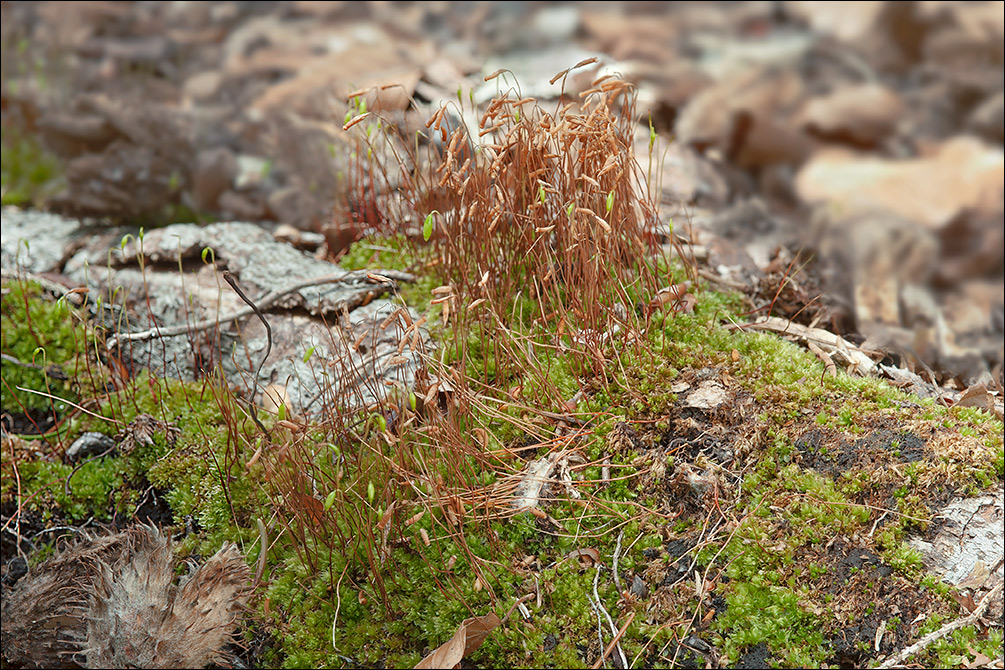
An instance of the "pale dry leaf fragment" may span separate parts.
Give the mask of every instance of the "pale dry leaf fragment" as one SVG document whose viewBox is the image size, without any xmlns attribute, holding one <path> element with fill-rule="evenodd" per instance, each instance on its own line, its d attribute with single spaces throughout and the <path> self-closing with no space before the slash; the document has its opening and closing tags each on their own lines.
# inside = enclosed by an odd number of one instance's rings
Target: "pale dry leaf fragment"
<svg viewBox="0 0 1005 670">
<path fill-rule="evenodd" d="M 276 384 L 271 384 L 264 389 L 262 402 L 264 410 L 271 414 L 278 415 L 281 407 L 290 408 L 290 401 L 288 393 L 284 385 Z"/>
<path fill-rule="evenodd" d="M 878 626 L 875 634 L 874 647 L 875 651 L 878 652 L 880 651 L 881 644 L 886 631 L 887 622 L 888 621 L 884 619 Z"/>
<path fill-rule="evenodd" d="M 483 616 L 473 617 L 464 620 L 450 640 L 436 649 L 420 661 L 414 668 L 455 668 L 464 657 L 479 648 L 490 632 L 503 623 L 494 612 Z"/>
<path fill-rule="evenodd" d="M 542 490 L 548 483 L 555 464 L 545 456 L 527 464 L 519 481 L 514 497 L 513 507 L 518 510 L 532 510 L 537 507 L 542 494 Z"/>
</svg>

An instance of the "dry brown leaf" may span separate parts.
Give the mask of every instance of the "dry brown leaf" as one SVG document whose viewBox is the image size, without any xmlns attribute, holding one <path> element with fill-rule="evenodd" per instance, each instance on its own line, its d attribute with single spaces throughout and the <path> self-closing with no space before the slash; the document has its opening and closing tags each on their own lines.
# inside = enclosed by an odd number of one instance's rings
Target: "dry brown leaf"
<svg viewBox="0 0 1005 670">
<path fill-rule="evenodd" d="M 590 548 L 576 549 L 570 552 L 568 556 L 570 558 L 577 558 L 581 560 L 585 559 L 589 561 L 594 565 L 600 564 L 600 553 L 595 549 L 591 547 Z"/>
<path fill-rule="evenodd" d="M 451 639 L 436 649 L 420 661 L 414 668 L 453 668 L 458 666 L 462 658 L 476 650 L 484 641 L 489 633 L 503 623 L 494 612 L 487 615 L 465 619 L 460 625 Z"/>
<path fill-rule="evenodd" d="M 968 647 L 968 653 L 973 654 L 975 657 L 973 661 L 965 665 L 964 667 L 970 670 L 987 666 L 994 660 L 980 652 Z"/>
<path fill-rule="evenodd" d="M 976 608 L 976 603 L 971 595 L 955 592 L 951 594 L 953 598 L 968 614 L 973 612 Z"/>
<path fill-rule="evenodd" d="M 933 155 L 903 160 L 892 160 L 835 149 L 820 150 L 802 168 L 795 179 L 795 189 L 805 203 L 823 202 L 834 203 L 849 215 L 877 210 L 891 212 L 921 224 L 931 230 L 941 229 L 967 209 L 989 215 L 1000 210 L 1003 163 L 1001 150 L 993 148 L 972 137 L 962 136 L 949 139 L 939 145 Z"/>
<path fill-rule="evenodd" d="M 820 97 L 812 98 L 806 102 L 796 122 L 811 132 L 827 138 L 859 145 L 871 146 L 881 141 L 892 133 L 904 113 L 905 105 L 895 92 L 879 84 L 866 83 L 847 86 Z"/>
<path fill-rule="evenodd" d="M 956 403 L 959 407 L 976 407 L 988 411 L 992 411 L 994 407 L 994 402 L 987 389 L 984 384 L 976 384 L 968 388 L 959 398 Z"/>
</svg>

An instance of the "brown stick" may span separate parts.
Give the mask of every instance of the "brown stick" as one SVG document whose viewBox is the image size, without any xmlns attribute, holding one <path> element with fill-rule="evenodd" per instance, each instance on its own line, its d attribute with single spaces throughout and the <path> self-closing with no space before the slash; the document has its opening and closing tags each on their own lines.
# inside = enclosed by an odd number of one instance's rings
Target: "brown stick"
<svg viewBox="0 0 1005 670">
<path fill-rule="evenodd" d="M 209 318 L 193 324 L 180 324 L 163 328 L 157 327 L 144 331 L 116 335 L 108 339 L 107 348 L 112 349 L 121 342 L 146 341 L 163 337 L 175 336 L 207 329 L 219 324 L 239 319 L 254 314 L 255 310 L 248 307 L 223 316 Z M 267 294 L 257 303 L 259 310 L 265 310 L 281 298 L 305 288 L 318 285 L 346 282 L 356 280 L 369 280 L 367 275 L 376 274 L 397 281 L 414 281 L 414 276 L 409 273 L 387 270 L 372 271 L 368 270 L 360 270 L 337 275 L 333 275 L 302 281 L 285 288 Z"/>
<path fill-rule="evenodd" d="M 636 612 L 631 612 L 628 616 L 625 622 L 603 652 L 602 656 L 598 659 L 592 667 L 595 670 L 599 669 L 605 660 L 611 653 L 622 637 L 633 620 Z"/>
<path fill-rule="evenodd" d="M 927 635 L 916 643 L 899 652 L 880 665 L 881 669 L 891 668 L 900 665 L 909 657 L 923 650 L 937 640 L 942 638 L 957 629 L 975 623 L 985 612 L 993 599 L 1002 593 L 1004 582 L 1000 582 L 983 597 L 972 613 L 967 616 L 955 620 L 944 625 L 939 629 Z"/>
</svg>

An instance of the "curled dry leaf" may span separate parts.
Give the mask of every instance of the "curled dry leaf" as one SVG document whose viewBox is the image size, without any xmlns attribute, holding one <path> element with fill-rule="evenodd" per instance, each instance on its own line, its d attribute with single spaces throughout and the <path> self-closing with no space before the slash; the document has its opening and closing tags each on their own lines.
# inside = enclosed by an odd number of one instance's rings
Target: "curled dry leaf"
<svg viewBox="0 0 1005 670">
<path fill-rule="evenodd" d="M 994 408 L 994 399 L 989 393 L 987 387 L 983 384 L 976 384 L 969 387 L 959 398 L 955 403 L 961 407 L 976 407 L 991 412 Z"/>
<path fill-rule="evenodd" d="M 450 640 L 436 649 L 420 661 L 414 668 L 453 668 L 458 666 L 463 657 L 471 653 L 481 646 L 488 634 L 502 623 L 498 616 L 494 612 L 483 616 L 469 618 L 464 620 Z"/>
<path fill-rule="evenodd" d="M 600 554 L 595 548 L 589 547 L 588 548 L 576 549 L 570 552 L 568 556 L 571 559 L 579 559 L 579 561 L 587 567 L 600 564 Z"/>
</svg>

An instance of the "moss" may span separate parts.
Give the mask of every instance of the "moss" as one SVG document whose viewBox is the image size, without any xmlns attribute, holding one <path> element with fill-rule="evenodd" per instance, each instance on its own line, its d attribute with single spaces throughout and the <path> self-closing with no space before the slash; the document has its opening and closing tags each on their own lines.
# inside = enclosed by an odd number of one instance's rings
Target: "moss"
<svg viewBox="0 0 1005 670">
<path fill-rule="evenodd" d="M 638 611 L 621 642 L 627 653 L 649 665 L 666 665 L 675 654 L 663 654 L 708 613 L 712 639 L 729 663 L 760 644 L 780 666 L 819 666 L 829 661 L 837 629 L 849 617 L 880 615 L 878 601 L 842 612 L 830 612 L 827 587 L 871 584 L 881 568 L 902 591 L 921 591 L 949 604 L 947 591 L 921 574 L 905 536 L 925 524 L 925 492 L 955 485 L 980 491 L 1002 476 L 1001 423 L 977 413 L 918 404 L 879 381 L 827 375 L 816 357 L 775 336 L 725 329 L 721 321 L 741 317 L 738 297 L 701 289 L 693 314 L 656 313 L 648 320 L 632 308 L 624 318 L 645 335 L 633 344 L 611 340 L 586 353 L 577 349 L 566 324 L 520 291 L 497 310 L 499 323 L 462 312 L 445 324 L 431 292 L 442 280 L 421 247 L 399 237 L 357 243 L 342 260 L 343 267 L 408 269 L 419 273 L 419 282 L 401 287 L 399 299 L 429 317 L 442 362 L 481 381 L 459 412 L 412 414 L 401 394 L 397 426 L 376 410 L 295 431 L 274 418 L 266 420 L 271 440 L 258 466 L 245 466 L 262 437 L 219 379 L 177 383 L 142 373 L 97 405 L 95 411 L 127 425 L 142 412 L 179 426 L 177 442 L 160 437 L 129 455 L 99 459 L 74 474 L 72 497 L 59 497 L 70 466 L 18 454 L 23 497 L 34 495 L 42 507 L 60 505 L 74 520 L 135 501 L 135 486 L 153 485 L 168 499 L 175 521 L 199 528 L 182 542 L 182 553 L 208 555 L 225 539 L 241 543 L 250 561 L 258 557 L 257 519 L 267 523 L 272 542 L 255 615 L 274 641 L 263 661 L 272 666 L 410 666 L 453 635 L 462 619 L 491 612 L 503 616 L 527 593 L 528 619 L 518 610 L 467 661 L 476 666 L 580 667 L 593 664 L 601 651 L 592 588 L 618 622 Z M 581 499 L 544 502 L 542 516 L 509 513 L 504 491 L 487 501 L 479 497 L 549 449 L 547 437 L 590 460 L 575 476 Z M 673 384 L 712 370 L 735 395 L 753 398 L 746 415 L 719 419 L 683 412 Z M 619 570 L 623 588 L 631 575 L 644 574 L 653 594 L 645 603 L 618 592 L 609 568 L 620 536 Z M 716 474 L 711 495 L 675 485 L 674 467 L 684 463 Z M 86 414 L 70 420 L 60 439 L 70 439 L 84 430 L 118 430 Z M 612 290 L 602 298 L 646 306 L 651 298 L 635 285 Z M 534 407 L 555 414 L 579 391 L 578 425 L 535 414 Z M 841 537 L 851 553 L 871 559 L 846 569 L 826 548 Z M 641 434 L 638 441 L 612 449 L 614 426 L 627 419 Z M 3 496 L 9 501 L 13 462 L 4 449 Z M 587 548 L 597 551 L 600 568 L 571 552 Z M 799 439 L 812 429 L 824 436 L 813 450 Z M 65 311 L 49 317 L 54 331 L 73 321 Z M 604 458 L 620 476 L 600 482 Z M 691 586 L 695 571 L 708 579 L 700 594 Z M 483 431 L 488 450 L 475 448 L 474 430 Z M 924 435 L 924 449 L 910 450 L 913 436 Z M 517 457 L 508 447 L 536 448 Z"/>
<path fill-rule="evenodd" d="M 0 148 L 0 190 L 2 190 L 2 205 L 40 205 L 43 199 L 59 188 L 58 180 L 60 173 L 57 159 L 43 148 L 38 140 L 33 136 L 5 127 Z"/>
<path fill-rule="evenodd" d="M 19 362 L 4 359 L 1 364 L 3 382 L 2 407 L 5 412 L 19 413 L 35 410 L 46 410 L 53 406 L 53 400 L 40 395 L 19 390 L 19 387 L 44 392 L 72 402 L 80 401 L 75 377 L 84 366 L 86 331 L 80 317 L 65 300 L 49 300 L 42 298 L 42 290 L 37 284 L 30 282 L 5 282 L 5 288 L 10 291 L 3 298 L 2 324 L 0 328 L 3 353 Z M 57 401 L 56 411 L 61 414 L 67 409 L 66 405 Z"/>
<path fill-rule="evenodd" d="M 86 463 L 74 473 L 74 466 L 45 460 L 21 460 L 17 465 L 17 471 L 20 478 L 21 499 L 26 502 L 25 511 L 39 511 L 46 522 L 52 520 L 54 510 L 58 510 L 66 522 L 80 523 L 92 518 L 102 521 L 110 520 L 113 512 L 127 513 L 132 511 L 130 504 L 134 502 L 133 497 L 123 494 L 124 484 L 133 473 L 128 464 L 119 458 L 108 458 Z M 14 478 L 5 476 L 2 486 L 2 497 L 5 501 L 16 495 L 17 489 Z M 3 458 L 5 474 L 10 462 L 6 454 Z M 73 475 L 67 492 L 67 478 Z"/>
<path fill-rule="evenodd" d="M 819 667 L 829 654 L 821 634 L 811 615 L 800 608 L 798 594 L 785 587 L 739 584 L 726 596 L 727 610 L 720 616 L 715 628 L 722 636 L 723 649 L 726 663 L 736 663 L 745 648 L 764 643 L 782 667 Z"/>
</svg>

